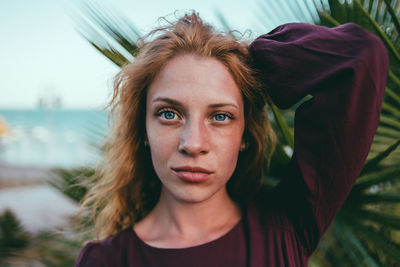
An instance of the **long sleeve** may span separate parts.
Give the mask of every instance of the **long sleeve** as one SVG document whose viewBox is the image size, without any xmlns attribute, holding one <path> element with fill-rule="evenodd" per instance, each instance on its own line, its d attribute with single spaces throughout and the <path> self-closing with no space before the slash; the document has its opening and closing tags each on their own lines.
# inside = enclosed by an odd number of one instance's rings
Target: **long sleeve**
<svg viewBox="0 0 400 267">
<path fill-rule="evenodd" d="M 311 253 L 339 210 L 348 195 L 358 176 L 366 159 L 378 125 L 388 70 L 388 57 L 384 46 L 378 37 L 351 23 L 332 28 L 301 23 L 291 23 L 280 26 L 269 33 L 258 37 L 249 47 L 256 68 L 261 73 L 266 92 L 277 106 L 283 109 L 291 106 L 309 94 L 314 97 L 297 108 L 295 115 L 295 141 L 294 150 L 286 178 L 277 186 L 275 195 L 282 203 L 296 230 L 296 234 L 307 250 Z"/>
</svg>

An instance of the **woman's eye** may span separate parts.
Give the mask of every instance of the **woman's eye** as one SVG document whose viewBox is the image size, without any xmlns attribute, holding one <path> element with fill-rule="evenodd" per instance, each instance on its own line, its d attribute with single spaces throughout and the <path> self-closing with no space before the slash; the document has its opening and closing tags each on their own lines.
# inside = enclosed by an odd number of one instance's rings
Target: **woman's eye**
<svg viewBox="0 0 400 267">
<path fill-rule="evenodd" d="M 214 117 L 216 121 L 224 121 L 228 118 L 230 118 L 227 114 L 219 113 L 220 114 L 216 114 Z"/>
<path fill-rule="evenodd" d="M 171 120 L 175 119 L 177 115 L 172 111 L 164 111 L 159 114 L 160 116 L 161 117 L 167 120 Z"/>
</svg>

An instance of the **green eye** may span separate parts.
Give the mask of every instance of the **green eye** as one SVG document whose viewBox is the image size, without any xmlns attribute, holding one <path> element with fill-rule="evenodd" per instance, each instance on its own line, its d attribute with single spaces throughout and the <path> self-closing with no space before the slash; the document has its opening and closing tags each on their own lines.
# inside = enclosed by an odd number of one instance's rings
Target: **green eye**
<svg viewBox="0 0 400 267">
<path fill-rule="evenodd" d="M 160 116 L 167 120 L 171 120 L 175 119 L 176 115 L 174 112 L 170 111 L 165 111 L 161 113 Z"/>
</svg>

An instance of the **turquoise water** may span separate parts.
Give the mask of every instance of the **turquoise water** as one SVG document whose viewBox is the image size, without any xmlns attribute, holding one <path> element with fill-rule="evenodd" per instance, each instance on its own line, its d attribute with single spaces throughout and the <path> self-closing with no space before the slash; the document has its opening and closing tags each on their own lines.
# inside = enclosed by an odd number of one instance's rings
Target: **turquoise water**
<svg viewBox="0 0 400 267">
<path fill-rule="evenodd" d="M 65 110 L 61 109 L 57 110 L 44 109 L 30 110 L 0 110 L 0 123 L 5 123 L 10 132 L 6 134 L 0 134 L 0 161 L 16 165 L 47 167 L 73 167 L 93 165 L 98 161 L 100 154 L 98 147 L 103 141 L 108 129 L 107 124 L 107 112 L 103 111 L 89 110 Z"/>
</svg>

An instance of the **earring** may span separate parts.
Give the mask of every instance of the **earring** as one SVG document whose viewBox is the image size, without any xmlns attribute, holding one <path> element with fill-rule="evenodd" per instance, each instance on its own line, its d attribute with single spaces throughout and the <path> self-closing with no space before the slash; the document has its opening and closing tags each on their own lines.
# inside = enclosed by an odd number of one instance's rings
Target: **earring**
<svg viewBox="0 0 400 267">
<path fill-rule="evenodd" d="M 144 146 L 147 147 L 149 146 L 149 144 L 147 140 L 144 141 Z"/>
</svg>

